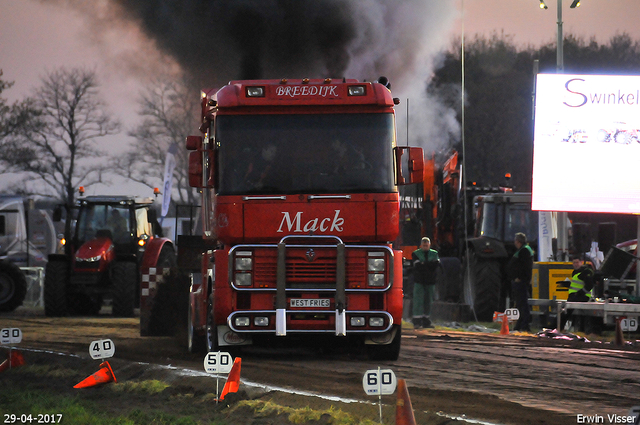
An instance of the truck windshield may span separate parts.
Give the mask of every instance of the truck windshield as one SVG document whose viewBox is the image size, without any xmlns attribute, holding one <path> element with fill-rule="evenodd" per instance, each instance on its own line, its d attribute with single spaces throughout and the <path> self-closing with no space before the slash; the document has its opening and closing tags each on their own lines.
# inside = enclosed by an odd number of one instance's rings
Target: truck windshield
<svg viewBox="0 0 640 425">
<path fill-rule="evenodd" d="M 533 241 L 537 240 L 538 228 L 538 213 L 531 211 L 529 205 L 508 204 L 502 203 L 498 204 L 488 202 L 483 204 L 480 230 L 479 235 L 496 239 L 505 242 L 512 242 L 516 233 L 524 233 L 529 241 Z"/>
<path fill-rule="evenodd" d="M 216 123 L 216 139 L 219 145 L 219 193 L 224 195 L 239 194 L 349 193 L 358 192 L 394 192 L 392 153 L 394 138 L 393 114 L 380 114 L 336 114 L 250 115 L 218 116 Z"/>
</svg>

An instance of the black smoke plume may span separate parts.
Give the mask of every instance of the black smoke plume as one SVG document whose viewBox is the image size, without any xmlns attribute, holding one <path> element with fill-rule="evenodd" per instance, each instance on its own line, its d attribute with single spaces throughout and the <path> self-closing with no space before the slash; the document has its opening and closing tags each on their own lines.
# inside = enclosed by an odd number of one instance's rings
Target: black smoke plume
<svg viewBox="0 0 640 425">
<path fill-rule="evenodd" d="M 204 85 L 219 86 L 233 79 L 282 78 L 343 78 L 374 79 L 383 74 L 389 76 L 393 84 L 415 70 L 426 50 L 436 50 L 442 48 L 442 32 L 450 24 L 453 7 L 440 0 L 163 0 L 111 0 L 120 10 L 119 17 L 136 22 L 150 39 L 155 40 L 159 49 L 175 59 L 188 74 Z"/>
</svg>

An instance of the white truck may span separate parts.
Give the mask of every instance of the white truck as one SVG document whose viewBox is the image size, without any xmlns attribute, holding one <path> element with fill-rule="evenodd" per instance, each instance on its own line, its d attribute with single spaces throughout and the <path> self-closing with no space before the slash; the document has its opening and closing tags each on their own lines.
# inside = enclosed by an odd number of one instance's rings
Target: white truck
<svg viewBox="0 0 640 425">
<path fill-rule="evenodd" d="M 34 267 L 44 267 L 47 261 L 48 254 L 56 252 L 58 245 L 55 228 L 50 215 L 47 211 L 34 208 L 32 200 L 17 195 L 0 195 L 0 312 L 9 312 L 14 310 L 22 304 L 27 294 L 27 277 L 24 271 Z"/>
</svg>

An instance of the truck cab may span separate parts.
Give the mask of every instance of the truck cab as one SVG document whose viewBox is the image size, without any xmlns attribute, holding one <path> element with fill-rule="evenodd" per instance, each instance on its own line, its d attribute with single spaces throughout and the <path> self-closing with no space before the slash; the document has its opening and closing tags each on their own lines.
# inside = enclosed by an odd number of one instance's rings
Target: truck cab
<svg viewBox="0 0 640 425">
<path fill-rule="evenodd" d="M 189 347 L 192 351 L 202 347 L 214 351 L 220 346 L 246 345 L 259 340 L 297 335 L 309 339 L 327 338 L 364 344 L 375 357 L 396 358 L 399 354 L 402 310 L 402 258 L 390 243 L 397 237 L 399 203 L 397 186 L 422 179 L 422 149 L 395 146 L 394 100 L 386 84 L 348 80 L 281 80 L 233 81 L 221 89 L 202 92 L 202 136 L 189 136 L 186 143 L 190 153 L 190 183 L 202 190 L 204 239 L 217 243 L 215 249 L 204 252 L 202 270 L 192 284 L 190 304 Z"/>
</svg>

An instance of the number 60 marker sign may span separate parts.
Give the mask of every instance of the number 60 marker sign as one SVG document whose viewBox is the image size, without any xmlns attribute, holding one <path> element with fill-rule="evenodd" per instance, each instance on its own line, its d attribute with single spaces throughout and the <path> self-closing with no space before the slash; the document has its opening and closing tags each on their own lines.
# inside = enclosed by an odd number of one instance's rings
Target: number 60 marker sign
<svg viewBox="0 0 640 425">
<path fill-rule="evenodd" d="M 395 392 L 397 384 L 397 380 L 394 372 L 390 369 L 379 369 L 375 370 L 370 370 L 366 371 L 363 377 L 363 388 L 368 395 L 389 395 Z"/>
</svg>

